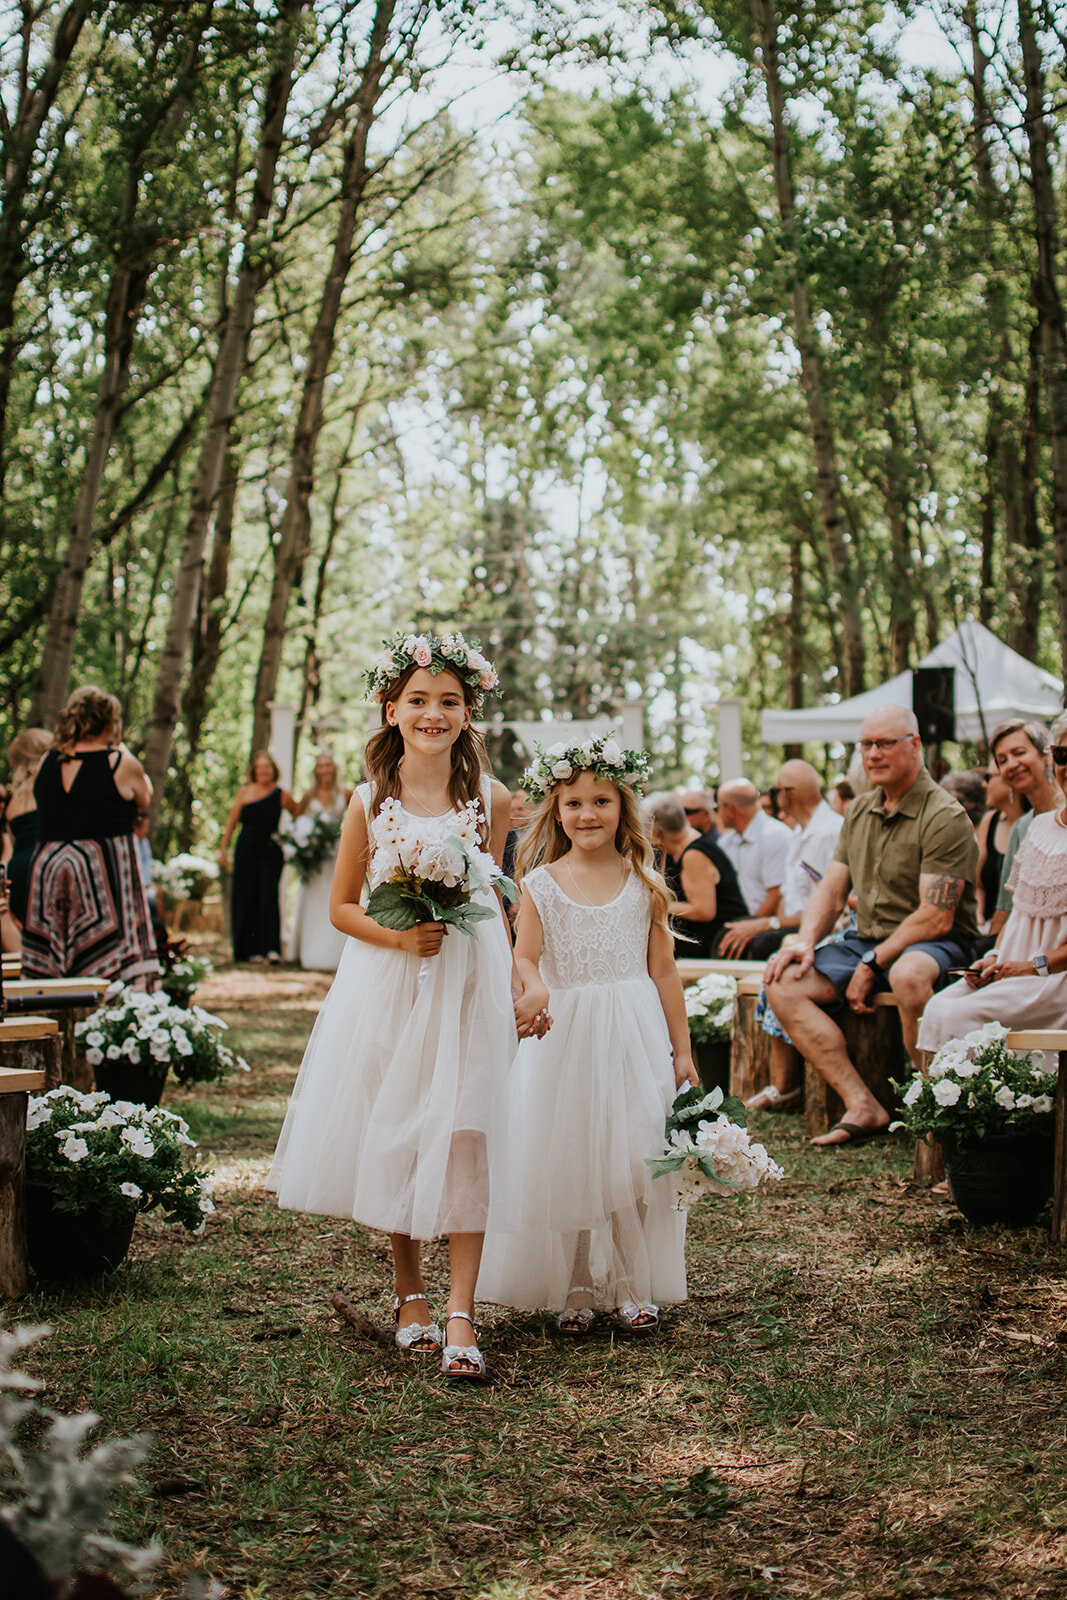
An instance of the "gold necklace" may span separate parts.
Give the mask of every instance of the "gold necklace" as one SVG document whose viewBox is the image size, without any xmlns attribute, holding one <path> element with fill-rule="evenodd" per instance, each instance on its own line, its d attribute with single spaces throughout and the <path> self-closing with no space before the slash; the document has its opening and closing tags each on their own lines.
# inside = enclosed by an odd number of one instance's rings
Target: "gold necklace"
<svg viewBox="0 0 1067 1600">
<path fill-rule="evenodd" d="M 582 903 L 591 909 L 601 909 L 613 902 L 621 891 L 628 874 L 628 868 L 624 862 L 617 888 L 607 902 L 595 903 L 589 901 L 580 888 L 566 859 L 562 863 L 574 888 Z"/>
<path fill-rule="evenodd" d="M 422 808 L 424 816 L 431 818 L 448 814 L 448 812 L 434 812 L 427 804 L 423 798 L 414 790 L 405 776 L 401 767 L 398 771 L 403 788 L 417 801 Z"/>
</svg>

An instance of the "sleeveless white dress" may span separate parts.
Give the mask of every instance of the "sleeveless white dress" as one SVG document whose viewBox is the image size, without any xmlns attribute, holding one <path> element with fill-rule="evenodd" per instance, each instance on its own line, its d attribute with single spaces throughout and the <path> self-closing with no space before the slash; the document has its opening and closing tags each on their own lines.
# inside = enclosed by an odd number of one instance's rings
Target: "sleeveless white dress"
<svg viewBox="0 0 1067 1600">
<path fill-rule="evenodd" d="M 374 1228 L 427 1240 L 452 1232 L 483 1232 L 492 1195 L 497 1225 L 508 1226 L 511 1213 L 506 1183 L 510 1162 L 505 1125 L 509 1071 L 517 1043 L 511 993 L 511 948 L 495 894 L 484 892 L 474 898 L 497 911 L 496 917 L 476 924 L 473 936 L 448 931 L 440 954 L 424 963 L 416 956 L 347 937 L 336 976 L 314 1026 L 292 1096 L 267 1182 L 283 1208 L 351 1218 Z M 422 819 L 406 813 L 409 822 L 430 837 L 448 837 L 457 814 Z M 366 783 L 356 790 L 369 816 L 371 789 Z M 482 805 L 489 812 L 489 779 L 482 785 Z M 374 856 L 367 876 L 374 882 Z"/>
<path fill-rule="evenodd" d="M 329 909 L 333 872 L 336 859 L 336 852 L 328 858 L 311 878 L 299 887 L 291 945 L 301 969 L 336 971 L 347 936 L 332 926 Z M 313 816 L 321 814 L 333 819 L 342 819 L 347 805 L 342 792 L 332 806 L 325 806 L 314 797 L 309 803 L 306 814 Z"/>
<path fill-rule="evenodd" d="M 549 991 L 553 1026 L 543 1040 L 525 1039 L 519 1045 L 514 1083 L 516 1146 L 513 1155 L 521 1221 L 512 1235 L 489 1232 L 478 1282 L 478 1298 L 521 1307 L 564 1308 L 571 1287 L 591 1287 L 595 1308 L 609 1309 L 628 1300 L 661 1304 L 685 1300 L 684 1215 L 673 1209 L 673 1187 L 668 1179 L 654 1180 L 644 1159 L 662 1151 L 665 1119 L 676 1093 L 670 1040 L 658 992 L 647 970 L 651 901 L 646 886 L 632 873 L 617 897 L 604 907 L 581 906 L 566 895 L 547 869 L 540 866 L 523 879 L 543 922 L 544 942 L 540 970 Z"/>
</svg>

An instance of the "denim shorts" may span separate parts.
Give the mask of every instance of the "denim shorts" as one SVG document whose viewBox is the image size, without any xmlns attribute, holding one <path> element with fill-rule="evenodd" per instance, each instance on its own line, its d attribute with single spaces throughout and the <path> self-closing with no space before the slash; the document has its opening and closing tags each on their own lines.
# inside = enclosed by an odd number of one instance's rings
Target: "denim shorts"
<svg viewBox="0 0 1067 1600">
<path fill-rule="evenodd" d="M 815 949 L 813 967 L 834 984 L 840 1004 L 852 975 L 864 954 L 881 943 L 880 939 L 863 938 L 854 933 L 848 933 Z M 972 959 L 970 943 L 951 936 L 942 940 L 916 943 L 908 946 L 906 953 L 922 952 L 931 956 L 939 966 L 939 976 L 935 988 L 943 983 L 950 968 L 969 965 Z M 889 973 L 878 969 L 873 972 L 875 992 L 890 992 Z M 831 1010 L 836 1008 L 834 1002 L 829 1002 L 825 1008 Z"/>
</svg>

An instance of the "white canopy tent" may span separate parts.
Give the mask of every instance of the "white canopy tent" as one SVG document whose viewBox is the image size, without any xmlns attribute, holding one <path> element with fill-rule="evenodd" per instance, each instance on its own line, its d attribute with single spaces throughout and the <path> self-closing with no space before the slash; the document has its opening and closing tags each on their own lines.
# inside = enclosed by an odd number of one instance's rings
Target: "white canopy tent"
<svg viewBox="0 0 1067 1600">
<path fill-rule="evenodd" d="M 1032 717 L 1045 721 L 1063 709 L 1063 682 L 1010 649 L 979 622 L 967 621 L 918 663 L 922 667 L 954 667 L 956 737 L 961 740 L 982 740 L 1002 721 L 1015 717 Z M 912 672 L 906 670 L 874 689 L 834 704 L 796 710 L 765 710 L 761 716 L 761 735 L 764 743 L 855 742 L 864 718 L 879 707 L 889 704 L 912 706 Z"/>
</svg>

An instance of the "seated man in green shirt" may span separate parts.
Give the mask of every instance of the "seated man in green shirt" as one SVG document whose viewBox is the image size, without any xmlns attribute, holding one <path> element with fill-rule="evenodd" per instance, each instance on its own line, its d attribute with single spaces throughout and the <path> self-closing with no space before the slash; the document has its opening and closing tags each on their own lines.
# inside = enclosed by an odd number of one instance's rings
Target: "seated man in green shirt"
<svg viewBox="0 0 1067 1600">
<path fill-rule="evenodd" d="M 844 1002 L 857 1014 L 871 1013 L 876 992 L 891 990 L 898 1001 L 905 1047 L 914 1058 L 919 1017 L 936 986 L 951 969 L 968 965 L 977 928 L 977 842 L 964 809 L 926 773 L 916 717 L 909 708 L 884 705 L 863 721 L 859 742 L 865 771 L 874 788 L 849 805 L 834 855 L 803 916 L 796 943 L 779 951 L 768 963 L 764 976 L 769 1004 L 794 1043 L 844 1101 L 845 1114 L 840 1123 L 813 1143 L 822 1146 L 865 1142 L 887 1131 L 889 1118 L 850 1062 L 842 1032 L 828 1013 Z M 816 949 L 817 942 L 831 932 L 851 890 L 857 898 L 857 931 Z"/>
</svg>

